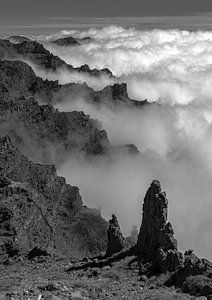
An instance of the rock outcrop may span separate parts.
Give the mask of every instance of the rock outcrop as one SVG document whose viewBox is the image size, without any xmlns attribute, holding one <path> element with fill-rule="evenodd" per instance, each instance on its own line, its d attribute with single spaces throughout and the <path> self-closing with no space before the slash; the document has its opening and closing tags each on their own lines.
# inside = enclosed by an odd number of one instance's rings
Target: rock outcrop
<svg viewBox="0 0 212 300">
<path fill-rule="evenodd" d="M 177 249 L 177 241 L 174 236 L 174 232 L 171 223 L 167 222 L 168 208 L 168 200 L 165 192 L 162 192 L 160 182 L 154 179 L 145 196 L 144 201 L 143 207 L 142 222 L 138 238 L 137 247 L 139 257 L 145 262 L 151 263 L 151 267 L 152 271 L 156 272 L 161 273 L 168 271 L 176 271 L 183 262 L 183 255 Z"/>
<path fill-rule="evenodd" d="M 61 38 L 51 41 L 51 43 L 53 43 L 57 45 L 58 46 L 76 46 L 82 44 L 82 43 L 91 41 L 91 38 L 89 37 L 79 38 L 75 38 L 71 36 L 66 37 Z"/>
<path fill-rule="evenodd" d="M 30 95 L 31 95 L 30 89 L 32 86 L 37 80 L 37 78 L 34 72 L 31 67 L 27 64 L 21 61 L 10 61 L 6 60 L 4 61 L 0 60 L 0 94 L 1 98 L 7 99 L 10 97 L 17 97 L 25 95 L 25 96 Z"/>
<path fill-rule="evenodd" d="M 0 176 L 1 180 L 0 191 L 0 260 L 5 260 L 8 256 L 12 256 L 18 253 L 26 253 L 36 247 L 41 248 L 48 249 L 48 252 L 55 252 L 69 256 L 80 257 L 97 254 L 106 249 L 106 238 L 107 222 L 103 220 L 97 210 L 92 210 L 83 206 L 82 199 L 79 193 L 79 189 L 66 183 L 64 178 L 57 176 L 55 167 L 52 165 L 47 165 L 35 164 L 22 155 L 12 143 L 9 137 L 4 137 L 0 139 Z"/>
<path fill-rule="evenodd" d="M 113 213 L 111 220 L 110 218 L 109 223 L 109 227 L 107 231 L 107 238 L 108 236 L 106 256 L 111 256 L 116 253 L 120 252 L 122 250 L 126 247 L 126 243 L 125 239 L 122 234 L 117 218 Z"/>
<path fill-rule="evenodd" d="M 186 278 L 198 276 L 203 276 L 212 279 L 212 263 L 205 259 L 201 259 L 194 254 L 194 253 L 186 251 L 184 255 L 184 262 L 182 267 L 174 273 L 173 274 L 167 284 L 168 285 L 182 286 L 186 279 Z"/>
</svg>

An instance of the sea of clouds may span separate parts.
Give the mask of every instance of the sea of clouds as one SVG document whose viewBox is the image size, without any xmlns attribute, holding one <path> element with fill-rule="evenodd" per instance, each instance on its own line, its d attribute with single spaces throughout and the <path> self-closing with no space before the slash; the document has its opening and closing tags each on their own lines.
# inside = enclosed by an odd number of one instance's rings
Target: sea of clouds
<svg viewBox="0 0 212 300">
<path fill-rule="evenodd" d="M 72 36 L 78 38 L 91 37 L 90 41 L 77 46 L 60 47 L 50 42 L 56 35 L 45 38 L 44 44 L 53 53 L 75 67 L 87 64 L 92 68 L 109 68 L 116 78 L 92 78 L 88 75 L 76 74 L 72 75 L 62 70 L 56 73 L 46 73 L 40 70 L 36 70 L 37 74 L 50 79 L 56 79 L 63 83 L 76 82 L 80 83 L 85 82 L 94 89 L 98 90 L 109 84 L 126 82 L 128 87 L 128 93 L 131 98 L 138 100 L 146 99 L 150 102 L 155 102 L 160 105 L 153 104 L 140 109 L 131 107 L 116 109 L 109 108 L 103 104 L 98 108 L 87 100 L 76 95 L 64 98 L 56 105 L 60 111 L 80 110 L 101 121 L 103 129 L 107 131 L 110 142 L 116 146 L 132 143 L 137 146 L 141 154 L 137 156 L 122 155 L 118 154 L 108 158 L 99 158 L 94 161 L 79 160 L 72 158 L 60 168 L 59 173 L 65 176 L 70 183 L 79 186 L 85 202 L 88 206 L 102 207 L 103 215 L 108 218 L 114 211 L 118 216 L 125 234 L 129 233 L 132 225 L 140 225 L 142 199 L 151 181 L 156 178 L 160 180 L 170 200 L 169 215 L 174 227 L 181 249 L 194 248 L 199 255 L 211 258 L 212 236 L 211 230 L 212 222 L 211 216 L 212 200 L 212 84 L 212 32 L 207 31 L 165 30 L 138 30 L 134 28 L 126 29 L 116 26 L 110 26 L 99 29 L 90 29 L 86 31 L 62 31 L 57 37 Z"/>
</svg>

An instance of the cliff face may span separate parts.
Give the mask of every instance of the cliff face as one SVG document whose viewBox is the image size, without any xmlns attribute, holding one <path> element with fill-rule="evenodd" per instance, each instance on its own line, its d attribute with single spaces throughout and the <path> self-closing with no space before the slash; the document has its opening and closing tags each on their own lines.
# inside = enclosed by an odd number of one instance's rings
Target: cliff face
<svg viewBox="0 0 212 300">
<path fill-rule="evenodd" d="M 141 101 L 137 101 L 129 98 L 126 84 L 115 84 L 111 86 L 108 86 L 102 90 L 96 91 L 84 84 L 77 84 L 73 83 L 61 85 L 56 81 L 52 81 L 44 80 L 36 76 L 33 70 L 27 63 L 20 61 L 10 61 L 6 60 L 2 61 L 0 59 L 0 95 L 6 99 L 9 95 L 13 97 L 23 96 L 33 96 L 41 103 L 50 103 L 54 104 L 62 102 L 67 98 L 71 100 L 76 98 L 81 98 L 90 103 L 97 105 L 104 105 L 113 109 L 117 107 L 141 107 L 148 104 L 147 100 Z"/>
<path fill-rule="evenodd" d="M 0 55 L 1 59 L 15 59 L 26 60 L 31 62 L 41 68 L 51 71 L 55 71 L 62 68 L 66 69 L 71 72 L 75 71 L 85 73 L 92 76 L 97 76 L 97 77 L 102 75 L 113 76 L 110 70 L 106 69 L 99 70 L 95 69 L 90 69 L 88 65 L 80 66 L 82 67 L 75 68 L 71 65 L 66 64 L 63 60 L 49 52 L 43 45 L 35 41 L 29 41 L 25 40 L 22 42 L 17 44 L 13 43 L 8 40 L 0 40 Z"/>
<path fill-rule="evenodd" d="M 45 81 L 37 77 L 31 67 L 21 61 L 0 61 L 0 108 L 1 106 L 0 118 L 1 126 L 0 131 L 0 135 L 8 134 L 16 145 L 27 155 L 29 154 L 31 159 L 42 162 L 49 163 L 59 163 L 62 158 L 65 160 L 67 154 L 76 152 L 91 155 L 103 154 L 109 151 L 122 151 L 130 153 L 138 153 L 136 147 L 130 146 L 112 148 L 109 143 L 106 132 L 101 129 L 101 124 L 97 120 L 93 120 L 88 116 L 81 112 L 60 113 L 52 107 L 51 103 L 55 103 L 63 100 L 68 94 L 71 99 L 76 94 L 83 97 L 92 103 L 108 105 L 114 107 L 127 104 L 133 102 L 128 97 L 125 85 L 110 87 L 106 89 L 109 93 L 104 91 L 96 92 L 85 85 L 79 85 L 71 84 L 62 86 L 56 81 Z M 37 100 L 41 103 L 50 103 L 50 105 L 38 105 Z M 36 99 L 31 98 L 32 94 Z M 111 92 L 114 88 L 116 92 Z"/>
<path fill-rule="evenodd" d="M 55 167 L 52 165 L 45 165 L 35 164 L 30 161 L 17 150 L 13 145 L 8 137 L 2 137 L 0 141 L 0 212 L 0 258 L 4 258 L 17 252 L 27 252 L 36 246 L 48 248 L 51 251 L 56 251 L 62 254 L 79 257 L 87 255 L 94 255 L 105 249 L 106 243 L 106 234 L 107 222 L 102 219 L 97 210 L 93 210 L 83 207 L 82 200 L 77 187 L 66 184 L 65 179 L 57 176 Z"/>
<path fill-rule="evenodd" d="M 37 102 L 32 98 L 28 99 L 22 98 L 4 101 L 0 99 L 0 106 L 1 110 L 0 115 L 1 128 L 0 133 L 1 135 L 6 134 L 10 135 L 16 145 L 22 150 L 30 155 L 30 151 L 34 148 L 35 154 L 37 153 L 37 159 L 42 162 L 60 162 L 61 159 L 66 158 L 67 153 L 83 153 L 89 155 L 95 155 L 105 153 L 109 147 L 109 143 L 106 132 L 101 129 L 101 125 L 97 120 L 93 120 L 82 112 L 72 111 L 74 112 L 61 113 L 53 108 L 52 106 L 46 105 L 39 106 Z M 32 146 L 30 150 L 30 145 Z"/>
</svg>

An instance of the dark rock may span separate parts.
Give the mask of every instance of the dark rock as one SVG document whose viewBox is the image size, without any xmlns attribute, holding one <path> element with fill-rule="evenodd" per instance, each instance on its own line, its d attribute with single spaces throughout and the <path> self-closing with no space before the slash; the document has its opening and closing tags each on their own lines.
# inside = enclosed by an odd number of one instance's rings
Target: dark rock
<svg viewBox="0 0 212 300">
<path fill-rule="evenodd" d="M 189 253 L 184 256 L 184 262 L 183 266 L 172 275 L 170 279 L 167 283 L 170 287 L 170 285 L 181 286 L 186 279 L 187 278 L 191 276 L 204 275 L 202 276 L 210 277 L 210 275 L 212 271 L 212 263 L 205 259 L 201 259 L 196 256 L 196 255 L 192 253 Z"/>
<path fill-rule="evenodd" d="M 27 60 L 40 67 L 49 70 L 55 71 L 61 68 L 63 68 L 71 72 L 75 71 L 80 72 L 87 73 L 92 76 L 99 76 L 104 75 L 113 76 L 110 70 L 106 69 L 99 70 L 95 69 L 91 69 L 86 65 L 81 67 L 75 68 L 71 65 L 66 64 L 64 61 L 57 56 L 55 56 L 46 49 L 45 50 L 44 46 L 36 41 L 25 41 L 21 43 L 16 44 L 12 43 L 8 40 L 0 40 L 0 57 L 5 60 L 6 59 L 13 59 Z"/>
<path fill-rule="evenodd" d="M 37 102 L 33 99 L 20 98 L 13 101 L 6 101 L 0 100 L 0 106 L 1 110 L 0 115 L 1 123 L 3 134 L 8 134 L 23 153 L 27 154 L 31 159 L 46 163 L 61 163 L 61 159 L 65 160 L 68 153 L 76 151 L 90 155 L 104 154 L 108 150 L 110 146 L 106 132 L 101 129 L 101 125 L 97 120 L 93 120 L 82 112 L 65 112 L 61 113 L 49 105 L 43 105 L 39 106 Z"/>
<path fill-rule="evenodd" d="M 80 43 L 76 38 L 70 37 L 63 37 L 65 38 L 60 38 L 53 41 L 50 41 L 53 43 L 59 46 L 68 46 L 73 45 L 71 46 L 75 45 L 79 45 Z"/>
<path fill-rule="evenodd" d="M 109 220 L 109 227 L 107 231 L 108 240 L 107 245 L 106 257 L 107 256 L 111 256 L 116 253 L 121 251 L 122 250 L 126 247 L 126 242 L 123 236 L 117 219 L 115 215 L 113 213 L 111 220 Z"/>
<path fill-rule="evenodd" d="M 179 268 L 183 261 L 183 256 L 177 249 L 177 241 L 174 237 L 174 232 L 171 223 L 167 223 L 167 219 L 168 201 L 166 195 L 166 193 L 161 191 L 161 186 L 159 181 L 154 180 L 151 185 L 146 194 L 144 200 L 143 209 L 142 222 L 138 238 L 137 246 L 138 254 L 144 262 L 152 262 L 152 270 L 159 273 L 169 271 L 174 271 Z"/>
<path fill-rule="evenodd" d="M 45 248 L 41 248 L 37 246 L 35 247 L 31 250 L 29 252 L 27 255 L 27 257 L 30 261 L 31 260 L 37 257 L 44 256 L 50 256 L 50 255 L 46 249 Z"/>
<path fill-rule="evenodd" d="M 1 178 L 3 175 L 11 181 L 11 184 L 3 186 L 0 190 L 0 258 L 5 255 L 10 256 L 15 255 L 15 252 L 24 253 L 31 251 L 37 255 L 42 248 L 60 253 L 77 257 L 82 257 L 90 255 L 97 255 L 106 249 L 106 237 L 107 223 L 99 214 L 95 214 L 92 210 L 83 207 L 82 200 L 77 187 L 66 184 L 65 179 L 56 175 L 56 168 L 52 165 L 47 165 L 35 164 L 22 155 L 12 143 L 8 136 L 0 139 L 0 154 Z"/>
<path fill-rule="evenodd" d="M 84 84 L 76 84 L 72 83 L 64 85 L 60 85 L 57 81 L 52 81 L 44 80 L 36 76 L 33 70 L 27 63 L 20 61 L 10 61 L 6 60 L 2 61 L 0 59 L 0 95 L 5 98 L 9 95 L 13 97 L 24 96 L 33 96 L 41 103 L 49 103 L 54 104 L 59 103 L 68 97 L 71 99 L 75 99 L 76 94 L 94 105 L 105 105 L 111 108 L 130 107 L 134 106 L 139 107 L 149 104 L 147 101 L 138 101 L 130 99 L 127 92 L 127 84 L 116 84 L 112 86 L 109 86 L 100 91 L 96 91 Z M 87 64 L 78 69 L 79 72 L 89 72 L 89 68 Z M 108 72 L 103 70 L 103 73 Z"/>
<path fill-rule="evenodd" d="M 0 59 L 0 92 L 1 98 L 7 96 L 18 97 L 24 95 L 26 95 L 28 91 L 31 87 L 36 81 L 36 76 L 34 72 L 30 66 L 25 63 L 21 61 L 1 61 Z"/>
<path fill-rule="evenodd" d="M 191 276 L 187 278 L 183 284 L 182 288 L 183 292 L 191 294 L 191 295 L 206 296 L 212 295 L 212 279 L 209 278 L 202 275 L 198 275 L 196 276 Z"/>
<path fill-rule="evenodd" d="M 99 122 L 91 119 L 80 112 L 60 113 L 50 105 L 39 105 L 30 96 L 35 95 L 36 99 L 42 103 L 44 102 L 51 103 L 50 99 L 54 98 L 55 93 L 59 95 L 62 89 L 66 87 L 68 93 L 70 87 L 70 95 L 75 92 L 70 85 L 60 86 L 57 81 L 53 81 L 43 80 L 37 77 L 31 67 L 21 61 L 0 61 L 0 103 L 1 111 L 0 116 L 2 124 L 0 133 L 9 134 L 15 144 L 24 154 L 29 155 L 30 158 L 43 163 L 58 163 L 62 156 L 65 160 L 67 154 L 74 151 L 78 151 L 91 155 L 103 154 L 110 151 L 112 153 L 122 152 L 130 155 L 140 153 L 134 144 L 117 147 L 110 147 L 106 132 L 102 130 Z M 90 91 L 90 88 L 86 87 L 86 91 Z M 79 86 L 83 90 L 85 86 Z M 54 148 L 56 153 L 52 152 Z M 57 152 L 61 154 L 57 156 Z"/>
<path fill-rule="evenodd" d="M 79 45 L 85 42 L 88 42 L 92 40 L 90 37 L 80 38 L 76 38 L 69 36 L 67 37 L 60 38 L 52 41 L 51 42 L 59 46 L 74 46 Z"/>
</svg>

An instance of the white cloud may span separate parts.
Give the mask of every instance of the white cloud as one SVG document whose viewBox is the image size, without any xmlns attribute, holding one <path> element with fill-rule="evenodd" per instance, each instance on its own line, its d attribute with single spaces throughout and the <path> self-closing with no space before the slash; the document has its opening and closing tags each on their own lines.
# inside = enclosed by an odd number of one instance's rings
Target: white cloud
<svg viewBox="0 0 212 300">
<path fill-rule="evenodd" d="M 199 98 L 204 99 L 210 99 L 212 95 L 212 32 L 206 31 L 200 31 L 194 32 L 175 30 L 162 30 L 140 31 L 132 28 L 126 29 L 116 26 L 111 26 L 100 29 L 92 29 L 82 32 L 74 30 L 69 32 L 72 36 L 79 37 L 91 36 L 92 42 L 75 47 L 58 47 L 51 44 L 46 45 L 49 50 L 62 58 L 68 63 L 78 66 L 88 63 L 91 68 L 109 68 L 120 82 L 127 82 L 130 96 L 139 99 L 146 97 L 153 101 L 186 104 Z M 68 31 L 64 32 L 67 36 Z"/>
<path fill-rule="evenodd" d="M 142 153 L 137 157 L 116 156 L 106 161 L 79 162 L 71 159 L 59 170 L 71 183 L 79 186 L 87 204 L 95 206 L 101 205 L 105 216 L 115 211 L 118 215 L 123 229 L 128 232 L 135 221 L 139 225 L 141 213 L 141 203 L 144 193 L 152 179 L 156 178 L 160 179 L 170 199 L 170 218 L 173 222 L 177 237 L 180 243 L 180 248 L 194 248 L 200 255 L 211 258 L 211 212 L 212 141 L 212 32 L 200 31 L 194 32 L 175 30 L 164 30 L 140 31 L 132 28 L 126 29 L 115 26 L 111 26 L 100 29 L 91 29 L 85 32 L 73 31 L 63 33 L 79 37 L 91 36 L 91 42 L 75 47 L 58 47 L 47 43 L 47 47 L 54 53 L 69 63 L 78 66 L 88 63 L 91 68 L 109 68 L 117 77 L 118 82 L 127 82 L 130 96 L 136 99 L 145 99 L 158 102 L 162 105 L 152 105 L 140 110 L 131 108 L 113 110 L 103 106 L 97 108 L 75 95 L 66 96 L 58 105 L 61 111 L 82 110 L 101 121 L 103 127 L 108 133 L 109 139 L 113 145 L 121 145 L 129 143 L 134 143 Z M 107 78 L 101 79 L 96 79 L 76 74 L 74 78 L 60 69 L 60 73 L 43 74 L 64 83 L 81 80 L 98 90 L 109 83 Z"/>
</svg>

